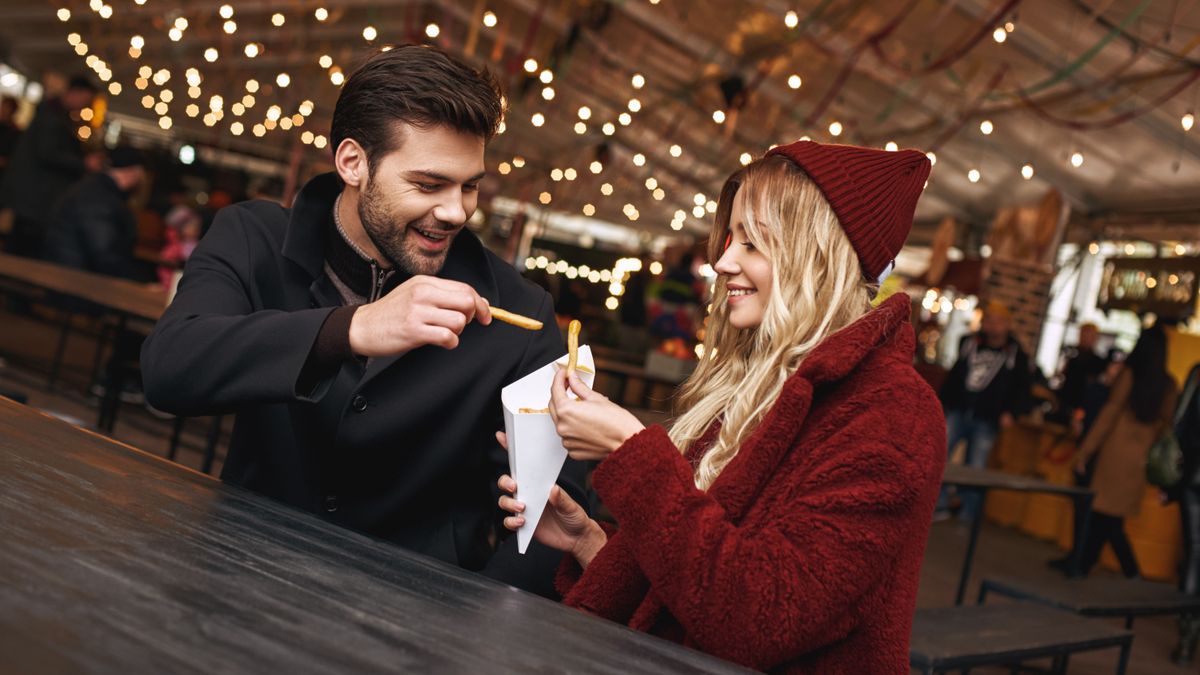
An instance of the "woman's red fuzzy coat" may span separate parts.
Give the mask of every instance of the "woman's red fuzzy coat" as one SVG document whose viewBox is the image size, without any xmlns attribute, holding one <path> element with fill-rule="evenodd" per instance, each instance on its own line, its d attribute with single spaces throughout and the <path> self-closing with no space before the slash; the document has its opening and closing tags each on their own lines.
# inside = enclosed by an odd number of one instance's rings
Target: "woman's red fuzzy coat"
<svg viewBox="0 0 1200 675">
<path fill-rule="evenodd" d="M 620 525 L 586 570 L 565 562 L 557 582 L 567 604 L 753 668 L 790 673 L 907 673 L 909 639 L 921 564 L 945 460 L 945 424 L 937 397 L 910 365 L 915 345 L 907 298 L 901 293 L 819 345 L 786 383 L 777 402 L 707 493 L 695 488 L 693 476 L 698 453 L 680 454 L 662 427 L 653 426 L 633 436 L 595 470 L 593 485 Z M 711 429 L 698 446 L 710 444 L 716 429 Z"/>
</svg>

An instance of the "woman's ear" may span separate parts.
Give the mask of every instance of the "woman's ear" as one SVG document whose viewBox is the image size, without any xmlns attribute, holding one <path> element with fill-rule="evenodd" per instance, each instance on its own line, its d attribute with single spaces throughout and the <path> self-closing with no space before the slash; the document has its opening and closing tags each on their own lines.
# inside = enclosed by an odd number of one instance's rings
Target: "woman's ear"
<svg viewBox="0 0 1200 675">
<path fill-rule="evenodd" d="M 334 159 L 335 168 L 342 181 L 348 186 L 360 189 L 365 185 L 369 172 L 369 166 L 365 150 L 355 140 L 348 138 L 341 142 L 335 152 Z"/>
</svg>

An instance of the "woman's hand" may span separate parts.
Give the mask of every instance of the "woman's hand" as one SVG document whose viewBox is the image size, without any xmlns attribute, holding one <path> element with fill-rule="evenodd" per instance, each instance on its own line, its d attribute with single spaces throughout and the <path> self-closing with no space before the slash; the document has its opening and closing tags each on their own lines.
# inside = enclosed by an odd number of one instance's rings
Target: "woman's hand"
<svg viewBox="0 0 1200 675">
<path fill-rule="evenodd" d="M 602 460 L 618 448 L 630 437 L 645 428 L 635 416 L 588 387 L 574 374 L 569 379 L 565 368 L 556 372 L 552 387 L 550 405 L 550 412 L 563 443 L 571 458 L 578 460 Z M 579 398 L 574 400 L 568 396 L 568 391 L 574 392 Z"/>
<path fill-rule="evenodd" d="M 607 536 L 597 523 L 558 485 L 553 485 L 546 508 L 534 533 L 534 539 L 547 546 L 570 554 L 585 568 L 607 540 Z M 511 496 L 517 492 L 516 480 L 505 474 L 498 481 L 498 486 L 504 493 L 499 500 L 499 505 L 502 510 L 513 515 L 504 518 L 503 525 L 514 532 L 525 524 L 524 512 L 526 505 Z M 508 448 L 504 432 L 497 432 L 497 439 L 503 447 Z"/>
</svg>

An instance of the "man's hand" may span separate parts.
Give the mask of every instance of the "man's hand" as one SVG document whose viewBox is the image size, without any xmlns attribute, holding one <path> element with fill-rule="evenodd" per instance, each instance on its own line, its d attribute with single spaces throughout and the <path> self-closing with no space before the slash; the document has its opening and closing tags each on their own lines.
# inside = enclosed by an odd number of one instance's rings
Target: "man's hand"
<svg viewBox="0 0 1200 675">
<path fill-rule="evenodd" d="M 435 345 L 448 349 L 455 349 L 459 343 L 459 335 L 473 319 L 484 325 L 492 323 L 489 303 L 472 288 L 464 283 L 427 276 L 414 276 L 377 301 L 360 307 L 351 320 L 349 338 L 353 354 L 366 357 L 397 356 L 425 345 Z"/>
</svg>

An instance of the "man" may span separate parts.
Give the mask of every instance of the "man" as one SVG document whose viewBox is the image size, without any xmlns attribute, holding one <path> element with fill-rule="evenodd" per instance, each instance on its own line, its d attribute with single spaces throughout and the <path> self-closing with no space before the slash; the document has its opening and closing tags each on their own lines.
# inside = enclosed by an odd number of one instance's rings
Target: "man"
<svg viewBox="0 0 1200 675">
<path fill-rule="evenodd" d="M 127 277 L 132 276 L 133 256 L 137 235 L 136 219 L 128 204 L 128 199 L 145 178 L 145 163 L 141 153 L 132 148 L 123 146 L 114 149 L 109 155 L 104 172 L 89 175 L 73 186 L 62 198 L 47 231 L 44 251 L 46 260 L 70 267 L 112 276 Z"/>
<path fill-rule="evenodd" d="M 237 418 L 222 478 L 414 550 L 549 595 L 559 556 L 544 548 L 517 557 L 514 536 L 497 546 L 497 479 L 508 463 L 493 434 L 503 427 L 500 388 L 564 354 L 550 297 L 492 253 L 464 226 L 476 208 L 486 143 L 495 133 L 503 113 L 501 93 L 493 77 L 430 47 L 406 46 L 372 56 L 346 83 L 335 106 L 331 131 L 336 172 L 314 178 L 302 190 L 290 211 L 273 202 L 251 201 L 223 209 L 190 259 L 175 300 L 143 347 L 142 358 L 147 399 L 154 407 L 186 416 L 236 411 Z M 491 321 L 490 305 L 541 319 L 546 328 L 534 332 Z M 582 466 L 571 461 L 563 473 L 577 480 Z M 583 499 L 581 484 L 566 480 L 568 491 Z"/>
<path fill-rule="evenodd" d="M 946 415 L 948 452 L 952 453 L 960 441 L 966 441 L 965 465 L 984 469 L 999 429 L 1011 427 L 1016 416 L 1027 409 L 1031 378 L 1030 363 L 1027 355 L 1010 331 L 1011 315 L 1005 304 L 993 301 L 987 304 L 983 314 L 981 332 L 963 339 L 957 361 L 946 377 L 939 394 Z M 978 494 L 967 493 L 962 496 L 963 507 L 959 515 L 962 520 L 971 522 L 979 507 Z M 939 517 L 943 517 L 947 504 L 947 493 L 944 489 L 939 502 Z"/>
<path fill-rule="evenodd" d="M 0 188 L 0 203 L 13 210 L 13 229 L 8 246 L 9 253 L 31 257 L 40 257 L 48 219 L 62 195 L 89 170 L 99 170 L 99 158 L 86 157 L 78 138 L 72 115 L 92 104 L 97 88 L 85 77 L 79 76 L 71 79 L 65 92 L 58 97 L 48 98 L 39 105 L 31 122 L 16 144 Z"/>
<path fill-rule="evenodd" d="M 1088 387 L 1102 375 L 1107 365 L 1107 360 L 1094 352 L 1100 336 L 1098 327 L 1092 323 L 1085 323 L 1080 327 L 1077 347 L 1066 351 L 1066 361 L 1063 371 L 1063 381 L 1058 393 L 1058 403 L 1057 416 L 1060 421 L 1069 423 L 1077 437 L 1081 434 L 1085 412 L 1084 407 L 1085 397 Z"/>
</svg>

